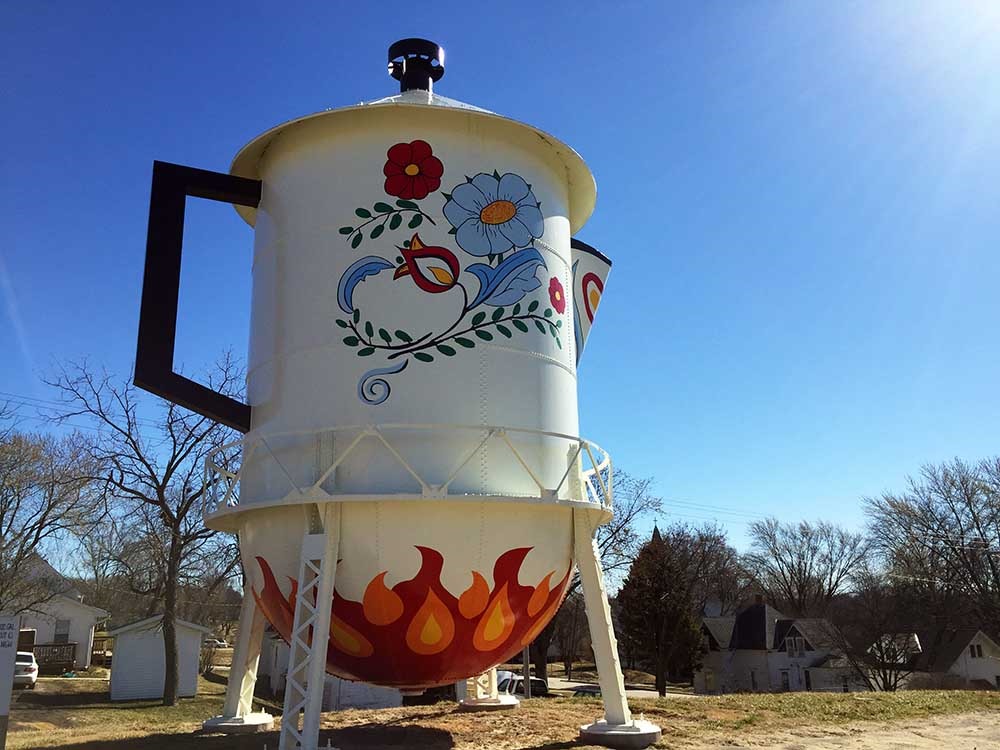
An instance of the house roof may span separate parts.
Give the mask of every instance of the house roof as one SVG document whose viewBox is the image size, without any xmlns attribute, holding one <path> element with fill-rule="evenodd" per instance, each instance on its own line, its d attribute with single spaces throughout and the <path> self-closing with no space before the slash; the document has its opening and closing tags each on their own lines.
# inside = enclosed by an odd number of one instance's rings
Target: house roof
<svg viewBox="0 0 1000 750">
<path fill-rule="evenodd" d="M 786 618 L 781 612 L 765 603 L 756 603 L 729 617 L 706 617 L 702 619 L 703 628 L 718 644 L 720 649 L 776 650 L 781 648 L 787 635 L 793 631 L 805 638 L 811 648 L 817 651 L 839 651 L 836 633 L 830 622 L 823 618 Z"/>
<path fill-rule="evenodd" d="M 730 644 L 730 648 L 739 649 L 766 650 L 773 647 L 775 640 L 775 628 L 778 620 L 786 620 L 783 614 L 766 603 L 757 603 L 746 608 L 736 615 Z"/>
<path fill-rule="evenodd" d="M 703 618 L 703 626 L 709 633 L 720 649 L 728 649 L 730 644 L 736 618 L 732 616 L 726 617 L 709 617 Z"/>
<path fill-rule="evenodd" d="M 793 626 L 809 643 L 815 650 L 828 649 L 837 646 L 836 632 L 830 621 L 824 618 L 798 618 L 792 621 Z M 781 645 L 776 633 L 775 649 Z"/>
<path fill-rule="evenodd" d="M 158 628 L 163 617 L 162 613 L 120 627 L 108 632 L 108 636 L 115 637 L 124 633 L 133 631 L 154 629 Z M 207 634 L 211 634 L 211 629 L 203 626 L 178 619 L 175 620 L 177 627 L 195 630 Z"/>
<path fill-rule="evenodd" d="M 42 585 L 52 593 L 76 600 L 82 599 L 81 593 L 61 574 L 57 571 L 40 555 L 32 552 L 23 573 L 25 577 Z"/>
<path fill-rule="evenodd" d="M 919 639 L 923 650 L 915 662 L 914 668 L 919 671 L 934 672 L 947 672 L 959 657 L 966 650 L 973 639 L 980 635 L 992 642 L 990 638 L 978 628 L 944 629 L 933 634 L 920 634 Z"/>
<path fill-rule="evenodd" d="M 89 611 L 95 615 L 97 619 L 102 619 L 110 617 L 110 612 L 98 607 L 86 604 L 70 595 L 59 594 L 52 598 L 63 601 L 78 608 Z"/>
</svg>

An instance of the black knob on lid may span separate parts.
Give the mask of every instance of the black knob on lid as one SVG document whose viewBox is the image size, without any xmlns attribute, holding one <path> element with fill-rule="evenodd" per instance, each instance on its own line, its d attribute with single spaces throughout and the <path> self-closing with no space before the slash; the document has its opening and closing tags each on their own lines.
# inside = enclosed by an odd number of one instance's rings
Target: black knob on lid
<svg viewBox="0 0 1000 750">
<path fill-rule="evenodd" d="M 390 75 L 400 82 L 400 91 L 404 92 L 412 89 L 431 91 L 433 82 L 440 80 L 444 73 L 444 49 L 432 41 L 416 38 L 410 38 L 397 41 L 390 46 L 388 52 L 388 67 Z"/>
</svg>

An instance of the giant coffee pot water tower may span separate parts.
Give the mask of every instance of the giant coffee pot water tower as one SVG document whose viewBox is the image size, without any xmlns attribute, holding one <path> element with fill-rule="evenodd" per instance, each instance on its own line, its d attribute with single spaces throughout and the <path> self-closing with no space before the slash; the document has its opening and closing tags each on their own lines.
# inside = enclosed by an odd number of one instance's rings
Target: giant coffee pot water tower
<svg viewBox="0 0 1000 750">
<path fill-rule="evenodd" d="M 431 92 L 445 71 L 443 50 L 426 40 L 406 39 L 389 47 L 389 71 L 401 83 L 399 95 L 291 120 L 256 137 L 235 156 L 229 175 L 155 162 L 135 379 L 141 387 L 246 433 L 238 444 L 222 447 L 207 461 L 204 521 L 210 528 L 238 533 L 246 578 L 239 632 L 223 715 L 206 724 L 225 731 L 271 720 L 250 709 L 263 630 L 268 623 L 290 646 L 280 747 L 316 748 L 325 673 L 413 692 L 469 678 L 468 708 L 500 706 L 494 668 L 524 649 L 553 617 L 578 566 L 605 707 L 605 720 L 580 729 L 592 741 L 642 748 L 659 738 L 658 728 L 630 716 L 593 533 L 613 514 L 611 460 L 596 444 L 578 437 L 577 367 L 611 264 L 602 254 L 572 237 L 590 217 L 597 196 L 593 176 L 578 153 L 554 137 L 527 125 Z M 254 231 L 250 338 L 245 405 L 172 372 L 185 196 L 232 202 Z"/>
</svg>

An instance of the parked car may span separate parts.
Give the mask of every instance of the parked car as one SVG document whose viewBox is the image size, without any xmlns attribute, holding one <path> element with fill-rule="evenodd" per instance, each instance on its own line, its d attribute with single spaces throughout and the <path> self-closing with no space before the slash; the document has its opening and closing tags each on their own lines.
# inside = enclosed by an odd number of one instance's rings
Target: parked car
<svg viewBox="0 0 1000 750">
<path fill-rule="evenodd" d="M 511 694 L 524 695 L 523 677 L 515 676 L 504 680 L 498 683 L 498 692 Z M 548 685 L 544 679 L 532 677 L 530 684 L 532 697 L 547 697 L 549 694 Z"/>
<path fill-rule="evenodd" d="M 19 686 L 31 689 L 35 688 L 38 675 L 38 665 L 32 652 L 25 652 L 19 651 L 16 653 L 14 678 L 13 682 L 14 686 Z"/>
<path fill-rule="evenodd" d="M 583 685 L 576 688 L 573 693 L 573 697 L 601 697 L 601 690 L 599 686 L 591 686 Z"/>
<path fill-rule="evenodd" d="M 206 638 L 203 642 L 203 646 L 207 648 L 229 648 L 229 645 L 227 641 L 223 639 L 211 638 Z"/>
</svg>

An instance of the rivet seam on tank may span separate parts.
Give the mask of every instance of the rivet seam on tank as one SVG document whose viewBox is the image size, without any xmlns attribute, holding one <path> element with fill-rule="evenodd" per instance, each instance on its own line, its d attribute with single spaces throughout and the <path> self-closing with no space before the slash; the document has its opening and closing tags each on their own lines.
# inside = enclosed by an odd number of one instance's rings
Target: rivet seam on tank
<svg viewBox="0 0 1000 750">
<path fill-rule="evenodd" d="M 478 381 L 479 389 L 479 410 L 480 424 L 485 425 L 489 424 L 488 411 L 488 379 L 487 356 L 486 350 L 480 349 L 478 353 L 479 361 Z M 480 475 L 482 484 L 481 489 L 485 494 L 489 486 L 488 481 L 488 450 L 490 441 L 485 441 L 480 451 Z"/>
<path fill-rule="evenodd" d="M 340 276 L 336 302 L 346 317 L 335 319 L 344 334 L 343 343 L 362 358 L 377 356 L 385 364 L 365 372 L 358 382 L 358 397 L 370 406 L 386 402 L 392 393 L 387 377 L 401 373 L 411 364 L 427 364 L 452 358 L 489 343 L 539 334 L 563 351 L 565 287 L 558 275 L 552 275 L 544 257 L 534 245 L 545 232 L 545 217 L 531 185 L 521 175 L 496 170 L 467 175 L 448 192 L 438 192 L 447 168 L 428 142 L 416 140 L 389 146 L 382 169 L 384 191 L 395 203 L 377 200 L 355 208 L 352 222 L 339 228 L 339 233 L 353 250 L 397 232 L 398 239 L 390 243 L 397 253 L 393 260 L 379 255 L 366 255 L 355 260 Z M 378 323 L 382 310 L 376 301 L 365 312 L 355 303 L 354 294 L 359 283 L 391 269 L 394 282 L 415 285 L 423 294 L 436 295 L 425 303 L 453 311 L 451 324 L 421 335 Z M 453 248 L 424 242 L 417 230 L 422 226 L 439 224 L 450 227 L 448 241 L 466 255 L 487 261 L 464 264 Z M 433 196 L 444 200 L 439 211 L 426 202 Z"/>
</svg>

